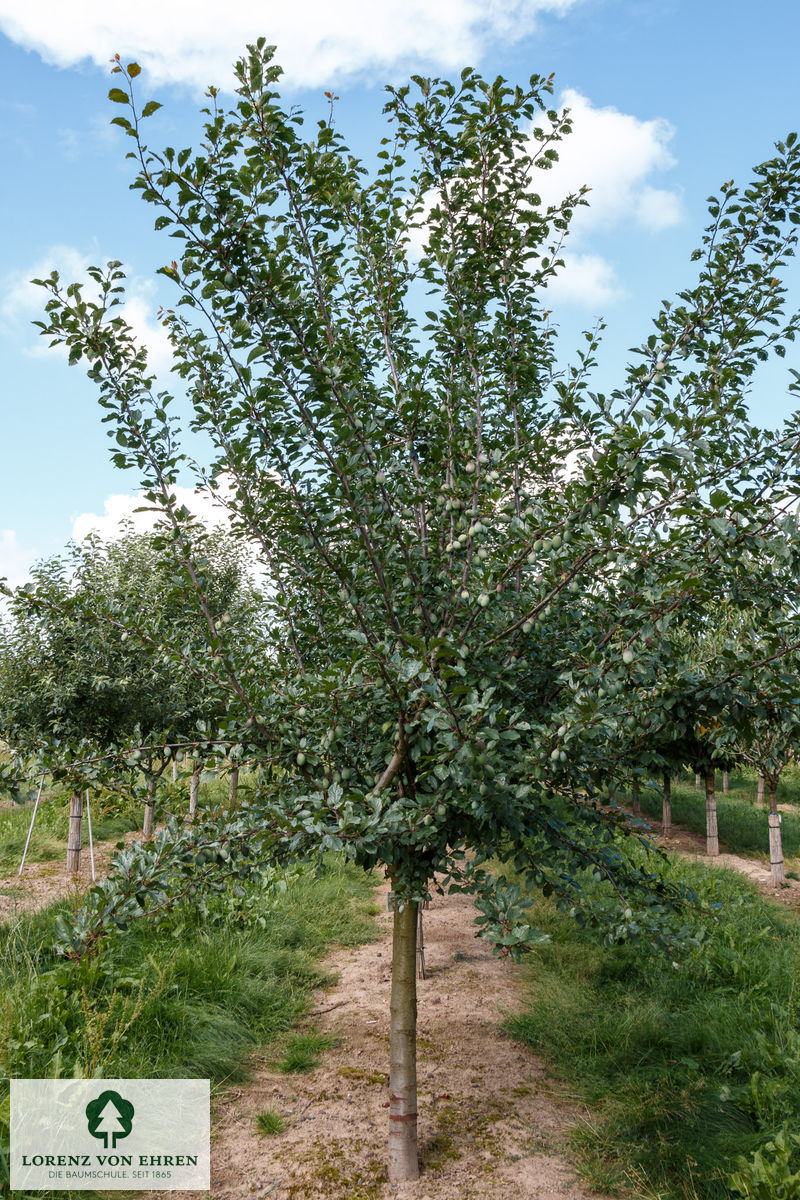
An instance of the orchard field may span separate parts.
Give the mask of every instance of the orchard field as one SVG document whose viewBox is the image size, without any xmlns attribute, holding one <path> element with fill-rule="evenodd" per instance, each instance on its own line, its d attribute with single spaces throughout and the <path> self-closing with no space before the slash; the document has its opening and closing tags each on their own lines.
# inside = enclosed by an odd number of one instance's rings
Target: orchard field
<svg viewBox="0 0 800 1200">
<path fill-rule="evenodd" d="M 593 391 L 600 329 L 565 363 L 548 293 L 584 189 L 545 205 L 536 188 L 572 131 L 569 113 L 551 108 L 552 77 L 518 86 L 465 69 L 456 83 L 420 77 L 386 91 L 385 131 L 373 163 L 354 156 L 331 115 L 313 124 L 282 100 L 273 50 L 260 39 L 237 64 L 238 98 L 229 110 L 209 88 L 197 148 L 153 150 L 143 138 L 159 103 L 139 98 L 139 65 L 116 58 L 110 101 L 130 145 L 135 190 L 156 210 L 177 301 L 161 314 L 174 368 L 160 379 L 123 316 L 124 268 L 114 259 L 76 283 L 43 278 L 41 334 L 95 383 L 116 467 L 136 471 L 156 527 L 75 543 L 5 595 L 0 632 L 1 1069 L 8 1078 L 210 1078 L 213 1091 L 212 1194 L 361 1198 L 535 1195 L 703 1198 L 800 1196 L 800 1075 L 796 993 L 800 900 L 800 625 L 798 621 L 800 418 L 770 430 L 754 424 L 747 402 L 761 363 L 790 351 L 798 328 L 782 282 L 800 227 L 800 149 L 791 133 L 740 187 L 728 181 L 715 196 L 683 290 L 660 306 L 617 389 Z M 223 528 L 204 526 L 177 497 L 187 478 L 225 511 Z M 0 1104 L 0 1176 L 8 1174 L 8 1100 Z"/>
</svg>

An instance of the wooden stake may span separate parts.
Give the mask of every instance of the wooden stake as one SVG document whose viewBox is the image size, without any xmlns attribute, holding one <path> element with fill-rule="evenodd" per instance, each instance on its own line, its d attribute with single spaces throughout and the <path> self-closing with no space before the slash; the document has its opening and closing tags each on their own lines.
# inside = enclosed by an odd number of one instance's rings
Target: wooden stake
<svg viewBox="0 0 800 1200">
<path fill-rule="evenodd" d="M 664 771 L 663 776 L 662 822 L 662 835 L 665 836 L 669 835 L 671 828 L 671 779 L 669 771 Z"/>
<path fill-rule="evenodd" d="M 705 778 L 706 800 L 706 825 L 707 855 L 712 856 L 719 856 L 719 846 L 717 812 L 715 790 L 715 769 L 712 767 L 707 770 Z"/>
<path fill-rule="evenodd" d="M 76 873 L 80 871 L 81 861 L 82 833 L 83 805 L 83 798 L 80 791 L 74 791 L 70 797 L 69 828 L 66 867 L 68 872 Z"/>
</svg>

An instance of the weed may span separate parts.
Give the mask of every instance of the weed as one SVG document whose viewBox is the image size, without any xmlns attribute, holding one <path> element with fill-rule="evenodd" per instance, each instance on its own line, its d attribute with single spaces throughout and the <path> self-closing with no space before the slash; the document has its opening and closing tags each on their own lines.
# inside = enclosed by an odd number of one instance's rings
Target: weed
<svg viewBox="0 0 800 1200">
<path fill-rule="evenodd" d="M 277 1063 L 278 1069 L 284 1073 L 307 1073 L 315 1069 L 318 1064 L 321 1053 L 335 1044 L 335 1039 L 330 1035 L 315 1032 L 294 1034 L 285 1040 L 282 1058 Z"/>
<path fill-rule="evenodd" d="M 258 1133 L 263 1137 L 274 1136 L 283 1132 L 286 1128 L 286 1120 L 277 1110 L 271 1108 L 260 1112 L 256 1115 L 255 1122 Z"/>
<path fill-rule="evenodd" d="M 308 1009 L 312 991 L 324 977 L 314 961 L 338 935 L 350 946 L 374 936 L 375 926 L 365 915 L 375 880 L 339 859 L 332 859 L 319 875 L 309 870 L 294 881 L 286 894 L 265 896 L 254 887 L 248 895 L 254 919 L 264 917 L 264 925 L 227 927 L 210 924 L 189 906 L 175 917 L 175 927 L 143 920 L 119 938 L 110 939 L 96 958 L 78 963 L 64 962 L 51 951 L 53 917 L 70 911 L 66 901 L 0 926 L 0 1076 L 34 1078 L 83 1076 L 95 1073 L 122 1078 L 208 1078 L 218 1085 L 244 1079 L 253 1050 L 279 1039 Z M 301 1034 L 293 1050 L 318 1053 L 327 1042 L 318 1034 Z M 4 1100 L 0 1093 L 0 1194 L 3 1186 Z"/>
</svg>

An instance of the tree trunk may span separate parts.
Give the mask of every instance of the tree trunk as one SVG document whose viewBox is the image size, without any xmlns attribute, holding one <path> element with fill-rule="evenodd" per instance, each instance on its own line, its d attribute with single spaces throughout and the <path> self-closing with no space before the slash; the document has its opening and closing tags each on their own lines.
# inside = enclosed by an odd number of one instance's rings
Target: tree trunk
<svg viewBox="0 0 800 1200">
<path fill-rule="evenodd" d="M 769 788 L 769 812 L 768 817 L 770 856 L 772 880 L 777 887 L 784 882 L 785 876 L 781 829 L 781 818 L 777 808 L 777 781 L 770 781 Z"/>
<path fill-rule="evenodd" d="M 152 837 L 154 824 L 154 808 L 156 779 L 152 777 L 147 779 L 147 797 L 145 803 L 143 826 L 143 838 L 148 839 Z"/>
<path fill-rule="evenodd" d="M 83 797 L 82 792 L 76 791 L 71 795 L 70 802 L 69 826 L 66 868 L 68 872 L 79 872 L 81 865 L 82 832 L 83 810 Z"/>
<path fill-rule="evenodd" d="M 729 774 L 727 770 L 723 772 L 723 793 L 728 795 L 729 789 Z"/>
<path fill-rule="evenodd" d="M 417 905 L 406 903 L 400 912 L 396 907 L 394 913 L 391 1002 L 390 1007 L 390 1090 L 388 1172 L 390 1185 L 415 1180 L 419 1177 L 417 1134 L 416 1038 L 417 1003 L 416 998 Z"/>
<path fill-rule="evenodd" d="M 669 771 L 664 771 L 663 776 L 662 822 L 662 835 L 666 836 L 669 835 L 671 828 L 671 779 Z"/>
<path fill-rule="evenodd" d="M 634 815 L 641 816 L 640 792 L 638 786 L 634 786 L 632 789 L 632 811 Z"/>
<path fill-rule="evenodd" d="M 234 768 L 231 772 L 230 776 L 229 791 L 229 810 L 235 809 L 237 798 L 239 779 L 239 768 Z"/>
<path fill-rule="evenodd" d="M 190 821 L 195 819 L 199 793 L 199 786 L 201 771 L 201 767 L 195 767 L 191 776 L 190 789 L 189 812 Z"/>
<path fill-rule="evenodd" d="M 700 789 L 701 777 L 700 773 L 695 773 L 695 784 L 694 782 L 695 789 Z"/>
<path fill-rule="evenodd" d="M 173 757 L 172 766 L 172 777 L 173 783 L 177 783 L 178 781 L 179 770 L 177 760 Z"/>
<path fill-rule="evenodd" d="M 765 779 L 763 774 L 759 772 L 758 774 L 757 801 L 759 804 L 763 804 L 764 800 Z"/>
<path fill-rule="evenodd" d="M 706 773 L 705 780 L 706 802 L 706 825 L 707 853 L 710 857 L 719 855 L 719 847 L 717 813 L 715 790 L 715 768 L 709 768 Z"/>
</svg>

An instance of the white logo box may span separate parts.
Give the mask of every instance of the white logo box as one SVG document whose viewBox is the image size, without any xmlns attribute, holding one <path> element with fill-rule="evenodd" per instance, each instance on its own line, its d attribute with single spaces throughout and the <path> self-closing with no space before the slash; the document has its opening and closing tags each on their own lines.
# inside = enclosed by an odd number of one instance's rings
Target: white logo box
<svg viewBox="0 0 800 1200">
<path fill-rule="evenodd" d="M 208 1080 L 159 1080 L 95 1079 L 89 1080 L 11 1079 L 10 1170 L 12 1190 L 208 1190 L 210 1186 L 210 1084 Z"/>
</svg>

